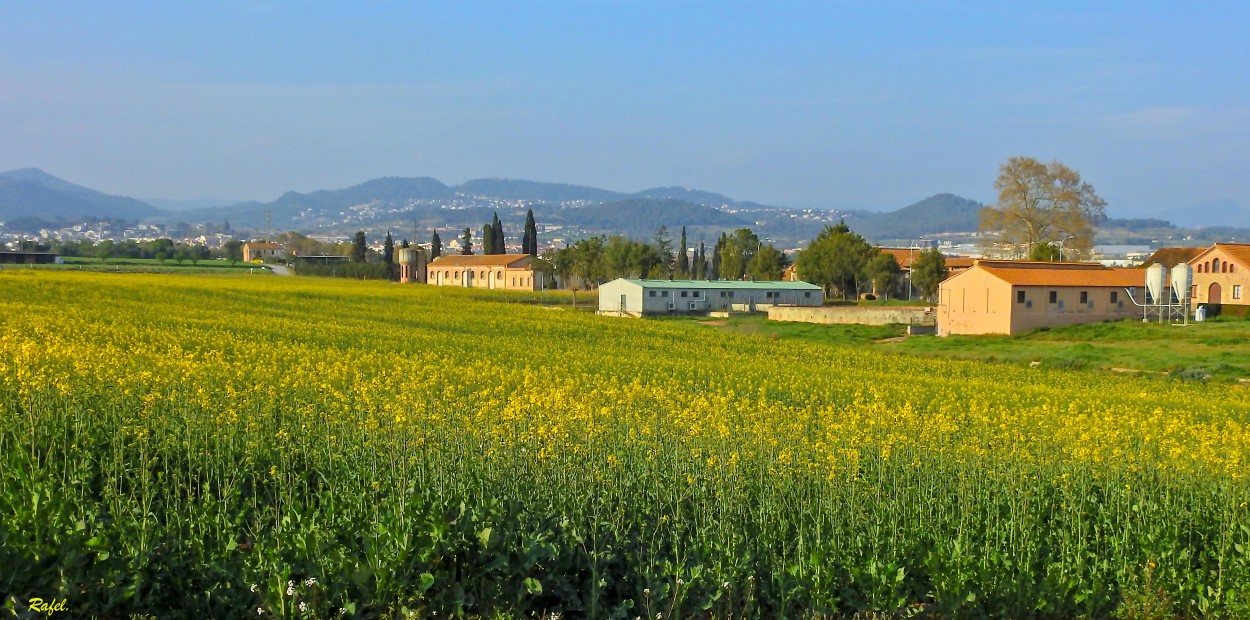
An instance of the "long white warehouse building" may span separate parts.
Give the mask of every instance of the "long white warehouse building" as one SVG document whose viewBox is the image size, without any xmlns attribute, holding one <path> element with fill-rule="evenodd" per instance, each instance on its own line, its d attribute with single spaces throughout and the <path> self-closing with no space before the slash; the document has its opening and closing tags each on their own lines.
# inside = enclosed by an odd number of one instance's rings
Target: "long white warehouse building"
<svg viewBox="0 0 1250 620">
<path fill-rule="evenodd" d="M 599 314 L 636 317 L 656 314 L 701 312 L 725 310 L 751 311 L 764 310 L 775 305 L 798 306 L 819 306 L 823 304 L 823 292 L 819 286 L 801 281 L 770 281 L 764 282 L 628 279 L 620 278 L 599 286 Z"/>
</svg>

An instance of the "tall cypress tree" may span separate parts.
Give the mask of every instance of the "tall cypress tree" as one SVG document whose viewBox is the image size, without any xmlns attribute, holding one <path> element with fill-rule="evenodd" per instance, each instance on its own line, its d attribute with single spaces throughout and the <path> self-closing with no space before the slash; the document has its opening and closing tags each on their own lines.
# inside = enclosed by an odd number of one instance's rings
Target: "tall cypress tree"
<svg viewBox="0 0 1250 620">
<path fill-rule="evenodd" d="M 367 241 L 364 231 L 357 231 L 354 236 L 351 247 L 350 257 L 352 262 L 361 263 L 365 262 L 367 251 Z"/>
<path fill-rule="evenodd" d="M 685 278 L 689 277 L 690 267 L 689 257 L 687 253 L 687 242 L 686 227 L 682 226 L 680 241 L 678 249 L 676 270 L 679 278 Z"/>
<path fill-rule="evenodd" d="M 466 227 L 463 231 L 460 241 L 461 248 L 460 250 L 460 254 L 465 255 L 473 255 L 472 246 L 472 228 Z"/>
<path fill-rule="evenodd" d="M 394 251 L 395 247 L 391 233 L 389 229 L 384 239 L 382 259 L 387 272 L 388 277 L 394 279 L 396 272 L 394 261 Z"/>
<path fill-rule="evenodd" d="M 492 230 L 494 254 L 506 254 L 505 238 L 502 226 L 496 212 L 493 216 L 492 226 Z"/>
<path fill-rule="evenodd" d="M 532 256 L 536 256 L 537 252 L 537 240 L 536 223 L 532 209 L 528 209 L 526 217 L 523 244 L 523 252 Z"/>
<path fill-rule="evenodd" d="M 697 280 L 701 280 L 705 278 L 706 274 L 706 251 L 704 242 L 701 241 L 695 253 L 695 261 L 693 267 L 693 278 Z"/>
<path fill-rule="evenodd" d="M 492 224 L 489 223 L 482 226 L 482 241 L 483 255 L 490 255 L 496 253 L 494 245 L 495 243 L 495 237 Z"/>
<path fill-rule="evenodd" d="M 708 279 L 714 280 L 721 279 L 721 275 L 722 256 L 728 244 L 728 238 L 727 234 L 722 232 L 713 249 L 713 254 L 711 260 L 711 272 Z"/>
<path fill-rule="evenodd" d="M 442 245 L 441 239 L 436 229 L 433 233 L 431 241 L 431 260 L 442 255 L 443 246 Z"/>
</svg>

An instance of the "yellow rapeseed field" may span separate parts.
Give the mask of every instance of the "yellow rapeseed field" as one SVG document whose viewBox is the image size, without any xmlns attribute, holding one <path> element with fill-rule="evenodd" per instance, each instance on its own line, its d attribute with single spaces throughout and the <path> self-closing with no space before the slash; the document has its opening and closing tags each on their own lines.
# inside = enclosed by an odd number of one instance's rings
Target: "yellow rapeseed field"
<svg viewBox="0 0 1250 620">
<path fill-rule="evenodd" d="M 604 318 L 566 309 L 472 299 L 462 291 L 366 282 L 251 276 L 126 275 L 0 271 L 0 576 L 1 593 L 18 609 L 32 596 L 65 598 L 69 607 L 108 615 L 162 612 L 290 617 L 428 615 L 514 616 L 555 612 L 594 617 L 833 615 L 865 610 L 999 617 L 1102 617 L 1149 603 L 1182 615 L 1250 616 L 1250 426 L 1250 390 L 1235 384 L 1205 384 L 915 358 L 735 335 L 681 323 Z"/>
</svg>

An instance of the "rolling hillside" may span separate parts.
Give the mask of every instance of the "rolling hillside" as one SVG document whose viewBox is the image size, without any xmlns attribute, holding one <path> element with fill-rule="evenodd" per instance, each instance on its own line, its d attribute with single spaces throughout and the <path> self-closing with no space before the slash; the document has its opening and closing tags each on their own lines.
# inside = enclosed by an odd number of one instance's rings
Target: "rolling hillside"
<svg viewBox="0 0 1250 620">
<path fill-rule="evenodd" d="M 156 207 L 132 198 L 111 195 L 71 183 L 34 168 L 0 172 L 0 219 L 37 218 L 45 220 L 90 218 L 137 219 L 150 217 L 162 213 Z"/>
</svg>

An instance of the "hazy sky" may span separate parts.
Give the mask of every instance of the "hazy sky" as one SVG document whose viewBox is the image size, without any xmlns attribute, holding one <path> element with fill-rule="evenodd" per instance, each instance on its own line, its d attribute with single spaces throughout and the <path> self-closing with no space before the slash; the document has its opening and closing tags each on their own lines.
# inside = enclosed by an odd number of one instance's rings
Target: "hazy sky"
<svg viewBox="0 0 1250 620">
<path fill-rule="evenodd" d="M 479 177 L 505 177 L 582 184 L 629 191 L 660 185 L 686 185 L 770 204 L 896 208 L 941 191 L 990 202 L 998 166 L 1012 154 L 1059 160 L 1079 170 L 1120 213 L 1146 213 L 1225 198 L 1250 205 L 1250 2 L 984 2 L 613 2 L 581 0 L 567 3 L 379 2 L 6 2 L 0 20 L 0 170 L 31 166 L 102 191 L 147 198 L 273 199 L 283 192 L 343 187 L 381 176 L 431 176 L 452 184 Z"/>
</svg>

